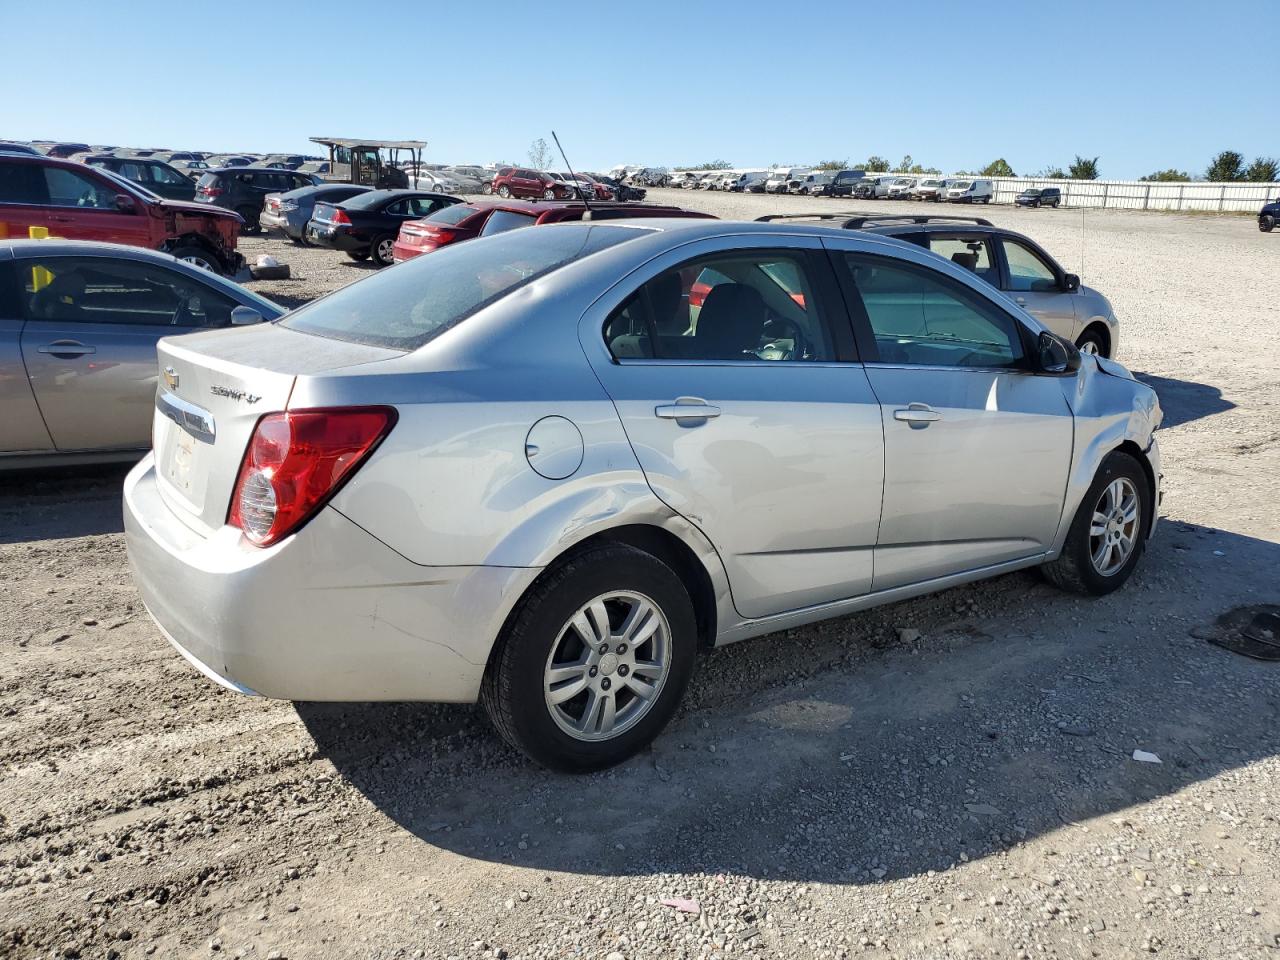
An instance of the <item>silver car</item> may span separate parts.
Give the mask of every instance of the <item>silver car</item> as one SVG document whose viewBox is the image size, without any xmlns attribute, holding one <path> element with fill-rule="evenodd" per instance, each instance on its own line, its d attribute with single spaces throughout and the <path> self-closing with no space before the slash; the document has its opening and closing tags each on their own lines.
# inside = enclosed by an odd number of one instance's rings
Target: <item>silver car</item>
<svg viewBox="0 0 1280 960">
<path fill-rule="evenodd" d="M 0 242 L 0 410 L 0 470 L 76 461 L 137 460 L 150 444 L 157 385 L 156 343 L 160 338 L 196 330 L 276 319 L 284 312 L 279 306 L 219 276 L 159 252 L 133 246 L 61 240 Z"/>
<path fill-rule="evenodd" d="M 1055 583 L 1097 595 L 1116 589 L 1132 574 L 1156 522 L 1160 478 L 1158 397 L 1115 362 L 1083 356 L 974 274 L 896 239 L 811 225 L 649 220 L 550 225 L 451 245 L 343 289 L 271 323 L 162 341 L 154 452 L 128 475 L 124 493 L 127 545 L 140 596 L 165 635 L 197 669 L 232 690 L 288 699 L 482 701 L 504 738 L 548 766 L 576 771 L 614 764 L 644 747 L 674 714 L 699 650 L 1038 565 Z"/>
</svg>

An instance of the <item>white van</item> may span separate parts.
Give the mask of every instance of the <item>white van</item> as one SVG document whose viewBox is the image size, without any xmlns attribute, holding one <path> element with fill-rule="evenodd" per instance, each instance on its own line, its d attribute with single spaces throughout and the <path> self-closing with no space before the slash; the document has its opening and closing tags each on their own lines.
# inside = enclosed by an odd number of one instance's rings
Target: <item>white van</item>
<svg viewBox="0 0 1280 960">
<path fill-rule="evenodd" d="M 809 168 L 779 168 L 769 172 L 764 188 L 765 193 L 785 193 L 792 192 L 797 181 L 802 181 L 809 172 Z"/>
<path fill-rule="evenodd" d="M 962 179 L 948 180 L 945 193 L 939 198 L 947 202 L 973 203 L 980 202 L 989 204 L 993 196 L 993 181 L 981 179 Z"/>
<path fill-rule="evenodd" d="M 749 192 L 753 184 L 766 184 L 769 176 L 763 171 L 750 171 L 739 174 L 736 178 L 731 180 L 722 188 L 734 192 Z"/>
</svg>

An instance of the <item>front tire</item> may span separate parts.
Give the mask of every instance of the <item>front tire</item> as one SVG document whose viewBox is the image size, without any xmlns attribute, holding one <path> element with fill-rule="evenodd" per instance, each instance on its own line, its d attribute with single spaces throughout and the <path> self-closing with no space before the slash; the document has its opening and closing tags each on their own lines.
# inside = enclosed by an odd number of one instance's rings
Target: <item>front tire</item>
<svg viewBox="0 0 1280 960">
<path fill-rule="evenodd" d="M 697 627 L 691 598 L 677 574 L 657 557 L 628 546 L 610 544 L 587 550 L 547 572 L 518 604 L 494 650 L 481 689 L 481 701 L 500 736 L 537 762 L 560 771 L 581 772 L 606 768 L 626 760 L 650 743 L 670 720 L 693 673 L 697 643 Z"/>
<path fill-rule="evenodd" d="M 1074 518 L 1061 555 L 1040 567 L 1047 580 L 1063 590 L 1100 596 L 1118 589 L 1132 574 L 1143 552 L 1153 512 L 1147 478 L 1134 456 L 1115 450 L 1104 459 Z"/>
<path fill-rule="evenodd" d="M 1103 335 L 1097 329 L 1090 329 L 1083 333 L 1076 344 L 1081 353 L 1101 356 L 1107 359 L 1108 353 Z"/>
<path fill-rule="evenodd" d="M 1259 217 L 1259 229 L 1261 232 L 1268 233 L 1272 232 L 1276 224 L 1276 216 L 1269 214 L 1264 214 Z"/>
<path fill-rule="evenodd" d="M 508 199 L 512 196 L 509 188 L 505 183 L 498 188 L 498 195 L 504 199 Z"/>
<path fill-rule="evenodd" d="M 223 275 L 224 271 L 219 261 L 207 249 L 195 244 L 184 244 L 169 251 L 172 256 L 200 269 L 204 269 L 216 274 Z"/>
</svg>

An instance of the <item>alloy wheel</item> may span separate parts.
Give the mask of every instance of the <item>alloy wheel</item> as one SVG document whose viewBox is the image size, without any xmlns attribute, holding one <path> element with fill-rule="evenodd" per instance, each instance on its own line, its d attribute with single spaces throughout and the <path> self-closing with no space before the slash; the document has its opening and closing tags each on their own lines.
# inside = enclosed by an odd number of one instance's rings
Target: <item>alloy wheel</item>
<svg viewBox="0 0 1280 960">
<path fill-rule="evenodd" d="M 1099 355 L 1099 345 L 1094 339 L 1088 339 L 1079 345 L 1079 350 L 1082 354 L 1095 355 Z"/>
<path fill-rule="evenodd" d="M 1133 481 L 1126 477 L 1119 477 L 1106 486 L 1094 507 L 1089 530 L 1090 556 L 1095 571 L 1102 576 L 1112 576 L 1122 569 L 1137 545 L 1140 532 L 1140 503 L 1138 491 Z"/>
<path fill-rule="evenodd" d="M 544 674 L 545 703 L 557 727 L 573 738 L 587 742 L 616 738 L 639 722 L 656 702 L 670 672 L 672 656 L 670 626 L 660 607 L 645 595 L 616 590 L 596 597 L 579 609 L 562 628 L 547 659 Z"/>
<path fill-rule="evenodd" d="M 195 267 L 216 273 L 217 270 L 213 262 L 200 255 L 194 254 L 182 256 L 181 260 Z"/>
<path fill-rule="evenodd" d="M 387 238 L 380 241 L 377 245 L 376 255 L 378 260 L 383 263 L 389 263 L 393 260 L 394 246 L 394 240 Z"/>
</svg>

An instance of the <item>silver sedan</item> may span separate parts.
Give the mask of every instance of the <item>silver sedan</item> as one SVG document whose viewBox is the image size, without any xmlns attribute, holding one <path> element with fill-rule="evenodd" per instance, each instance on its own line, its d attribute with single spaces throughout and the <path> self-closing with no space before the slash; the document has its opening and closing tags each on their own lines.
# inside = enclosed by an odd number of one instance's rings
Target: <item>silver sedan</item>
<svg viewBox="0 0 1280 960">
<path fill-rule="evenodd" d="M 143 600 L 163 633 L 201 672 L 236 691 L 297 700 L 481 700 L 504 738 L 546 765 L 573 771 L 622 761 L 656 736 L 675 710 L 701 650 L 1036 565 L 1058 585 L 1098 595 L 1118 588 L 1131 575 L 1156 524 L 1160 479 L 1158 397 L 1115 362 L 1082 355 L 973 273 L 899 240 L 812 225 L 647 220 L 555 225 L 453 245 L 347 287 L 272 324 L 162 341 L 154 452 L 127 477 L 124 496 L 128 552 Z"/>
<path fill-rule="evenodd" d="M 162 337 L 203 329 L 276 319 L 283 308 L 221 277 L 163 253 L 133 246 L 53 239 L 0 242 L 0 410 L 0 470 L 70 462 L 133 461 L 149 447 L 157 385 L 156 344 Z"/>
</svg>

